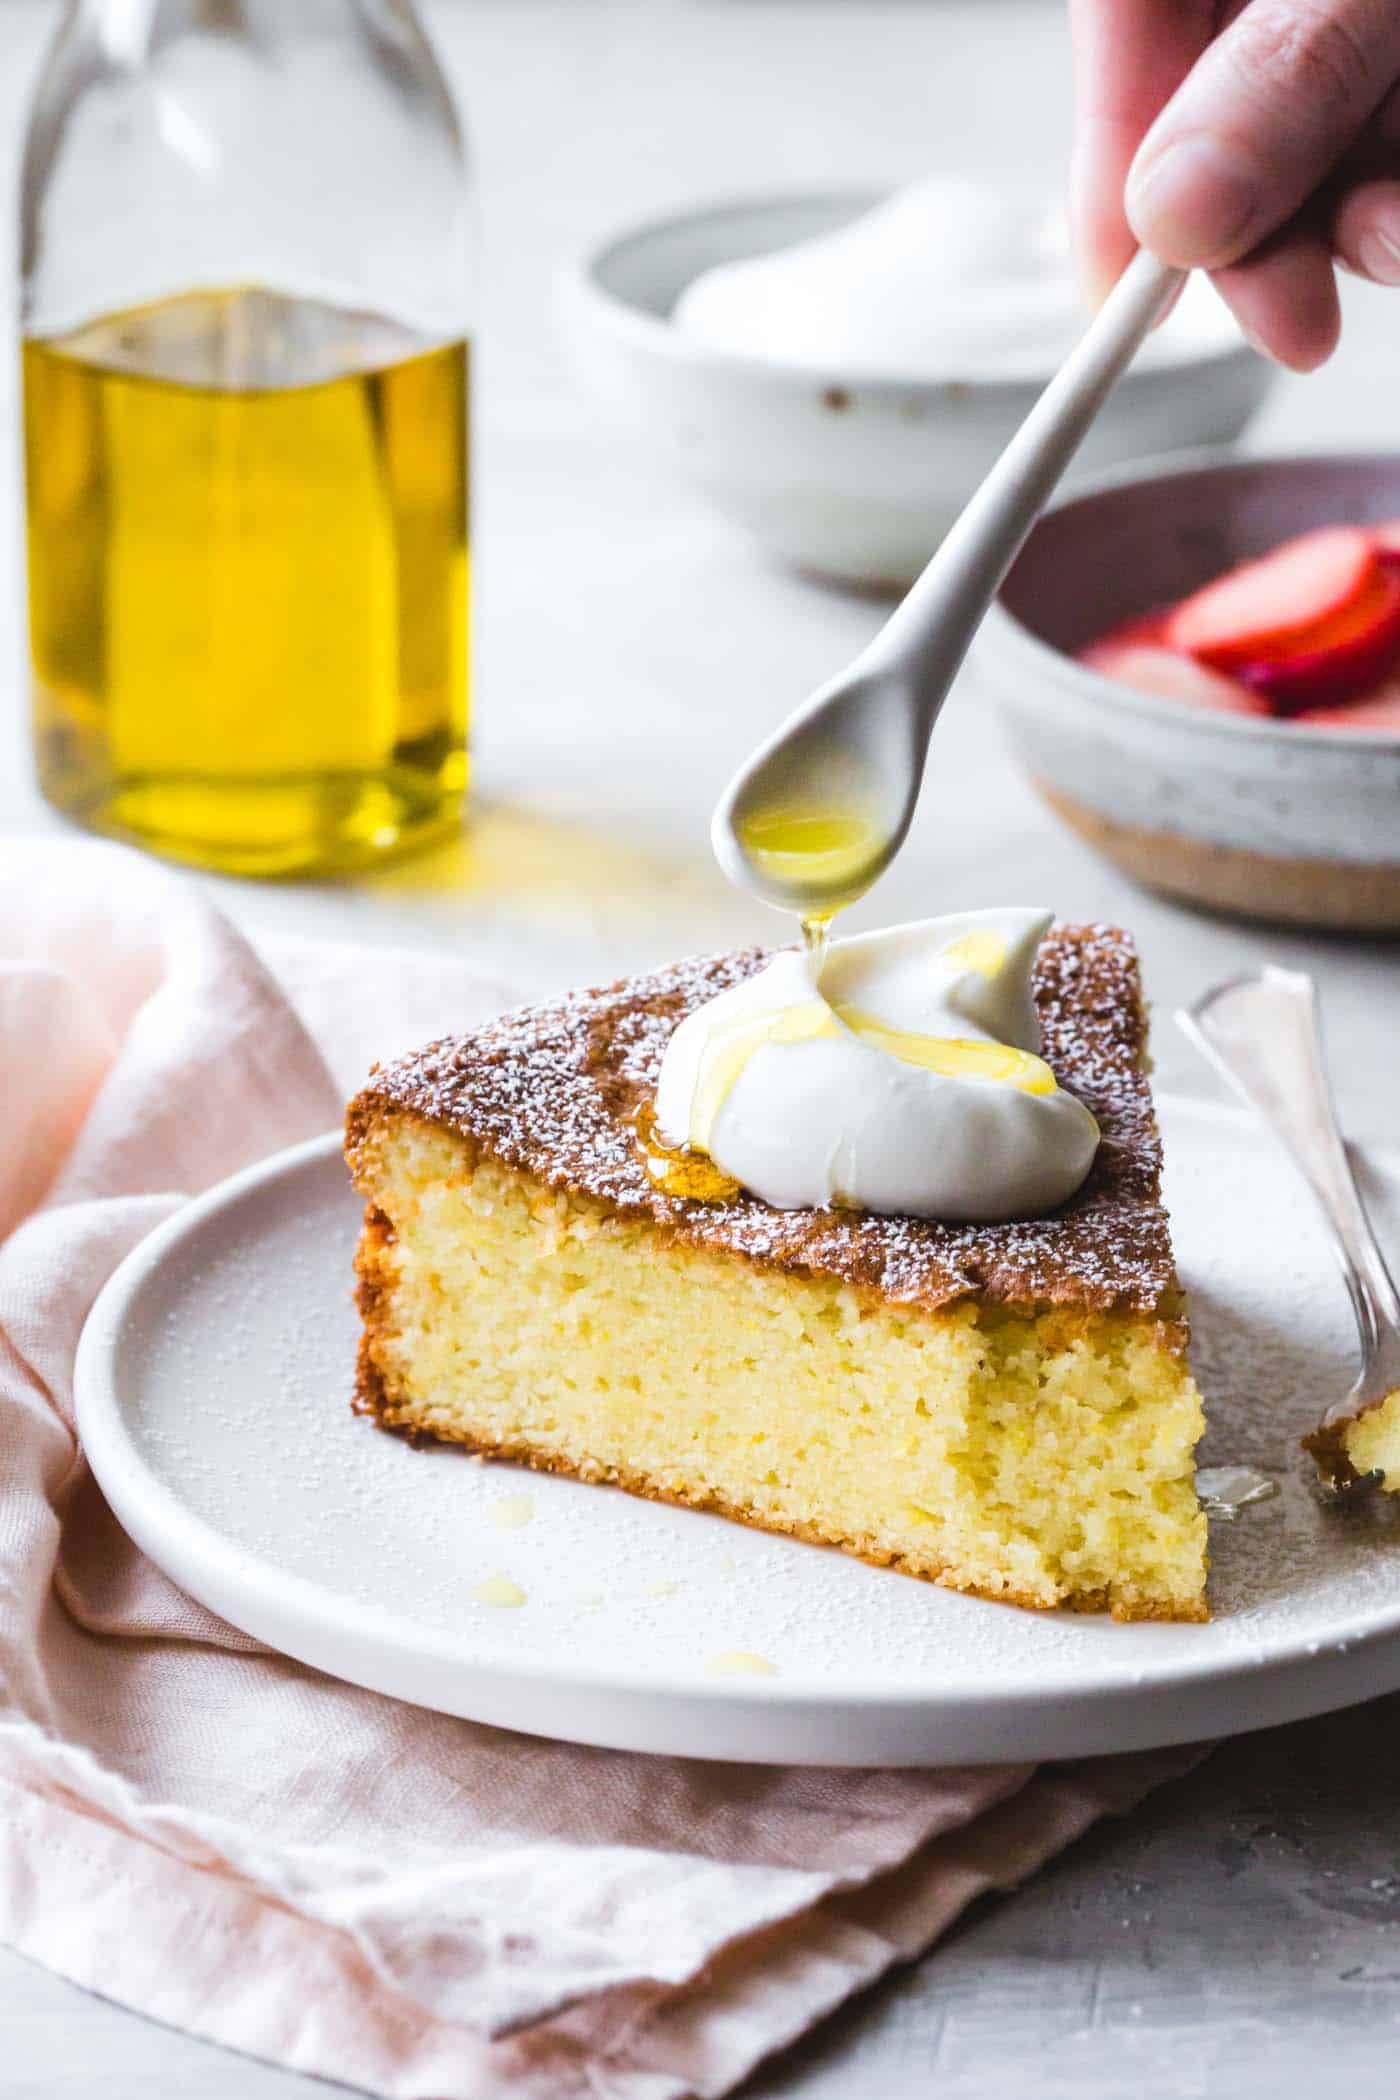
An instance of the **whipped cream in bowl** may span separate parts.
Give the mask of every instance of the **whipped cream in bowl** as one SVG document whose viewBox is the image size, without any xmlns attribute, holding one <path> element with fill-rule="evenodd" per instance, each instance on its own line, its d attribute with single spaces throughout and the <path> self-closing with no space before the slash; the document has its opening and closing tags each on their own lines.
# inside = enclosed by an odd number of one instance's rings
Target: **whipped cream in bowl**
<svg viewBox="0 0 1400 2100">
<path fill-rule="evenodd" d="M 1090 310 L 1074 269 L 1065 218 L 1028 189 L 938 174 L 909 185 L 835 227 L 784 247 L 703 270 L 683 291 L 674 309 L 674 324 L 684 335 L 714 350 L 867 379 L 946 379 L 1049 378 L 1085 329 Z M 1189 282 L 1176 306 L 1139 355 L 1150 363 L 1196 357 L 1237 341 L 1235 324 L 1204 278 Z"/>
<path fill-rule="evenodd" d="M 992 910 L 935 919 L 833 942 L 819 961 L 801 950 L 781 950 L 761 972 L 698 1009 L 677 1027 L 663 1059 L 653 1116 L 662 1146 L 707 1157 L 724 1176 L 778 1209 L 854 1207 L 878 1214 L 983 1222 L 1042 1215 L 1070 1198 L 1090 1171 L 1100 1136 L 1094 1118 L 1041 1061 L 1030 969 L 1052 914 L 1033 910 Z"/>
</svg>

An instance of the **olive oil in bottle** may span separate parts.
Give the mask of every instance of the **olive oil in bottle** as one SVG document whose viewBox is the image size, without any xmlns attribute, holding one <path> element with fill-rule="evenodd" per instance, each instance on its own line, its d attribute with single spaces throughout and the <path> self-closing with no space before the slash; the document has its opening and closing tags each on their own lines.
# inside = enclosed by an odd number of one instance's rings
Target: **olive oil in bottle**
<svg viewBox="0 0 1400 2100">
<path fill-rule="evenodd" d="M 21 321 L 35 760 L 44 795 L 77 822 L 206 868 L 252 875 L 320 874 L 364 865 L 438 833 L 457 818 L 466 785 L 468 621 L 468 374 L 473 238 L 464 139 L 451 97 L 412 0 L 162 0 L 72 0 L 59 19 L 30 104 L 21 183 Z"/>
<path fill-rule="evenodd" d="M 350 864 L 455 815 L 465 783 L 466 629 L 466 346 L 416 344 L 400 328 L 305 302 L 245 290 L 187 296 L 24 346 L 30 597 L 38 762 L 49 799 L 89 824 L 231 872 L 268 873 Z"/>
</svg>

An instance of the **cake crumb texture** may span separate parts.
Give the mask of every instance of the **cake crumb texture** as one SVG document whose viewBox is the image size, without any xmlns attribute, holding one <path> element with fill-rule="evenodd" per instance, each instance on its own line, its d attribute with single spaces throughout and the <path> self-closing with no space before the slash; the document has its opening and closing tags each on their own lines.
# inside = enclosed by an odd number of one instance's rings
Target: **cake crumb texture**
<svg viewBox="0 0 1400 2100">
<path fill-rule="evenodd" d="M 959 1293 L 934 1304 L 881 1295 L 817 1263 L 803 1274 L 660 1230 L 649 1206 L 612 1204 L 575 1185 L 523 1171 L 469 1134 L 373 1088 L 351 1110 L 349 1153 L 368 1212 L 358 1260 L 363 1326 L 358 1403 L 386 1425 L 813 1539 L 961 1590 L 1026 1606 L 1109 1609 L 1119 1618 L 1204 1618 L 1205 1524 L 1194 1497 L 1192 1452 L 1203 1425 L 1172 1286 L 1150 1305 L 1003 1304 Z"/>
<path fill-rule="evenodd" d="M 1344 1489 L 1369 1479 L 1390 1492 L 1400 1492 L 1400 1388 L 1357 1415 L 1326 1425 L 1302 1440 L 1331 1484 Z"/>
</svg>

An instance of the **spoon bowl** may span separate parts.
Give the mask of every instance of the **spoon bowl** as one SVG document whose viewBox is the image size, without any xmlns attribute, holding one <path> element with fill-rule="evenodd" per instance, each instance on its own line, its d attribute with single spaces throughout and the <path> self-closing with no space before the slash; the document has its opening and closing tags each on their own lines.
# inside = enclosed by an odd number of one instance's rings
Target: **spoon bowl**
<svg viewBox="0 0 1400 2100">
<path fill-rule="evenodd" d="M 922 777 L 924 752 L 902 685 L 888 674 L 852 672 L 822 689 L 757 752 L 722 797 L 711 824 L 715 855 L 729 879 L 772 906 L 808 918 L 826 918 L 865 893 L 884 872 L 910 829 Z"/>
</svg>

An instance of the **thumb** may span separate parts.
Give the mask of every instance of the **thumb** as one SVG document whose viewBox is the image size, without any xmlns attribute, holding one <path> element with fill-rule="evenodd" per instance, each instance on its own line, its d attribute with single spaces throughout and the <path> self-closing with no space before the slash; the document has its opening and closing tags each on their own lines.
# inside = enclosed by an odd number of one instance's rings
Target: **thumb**
<svg viewBox="0 0 1400 2100">
<path fill-rule="evenodd" d="M 1149 132 L 1131 165 L 1126 194 L 1128 217 L 1139 240 L 1166 261 L 1185 267 L 1217 268 L 1237 260 L 1294 215 L 1353 143 L 1400 73 L 1400 9 L 1389 0 L 1253 0 L 1210 46 Z"/>
</svg>

